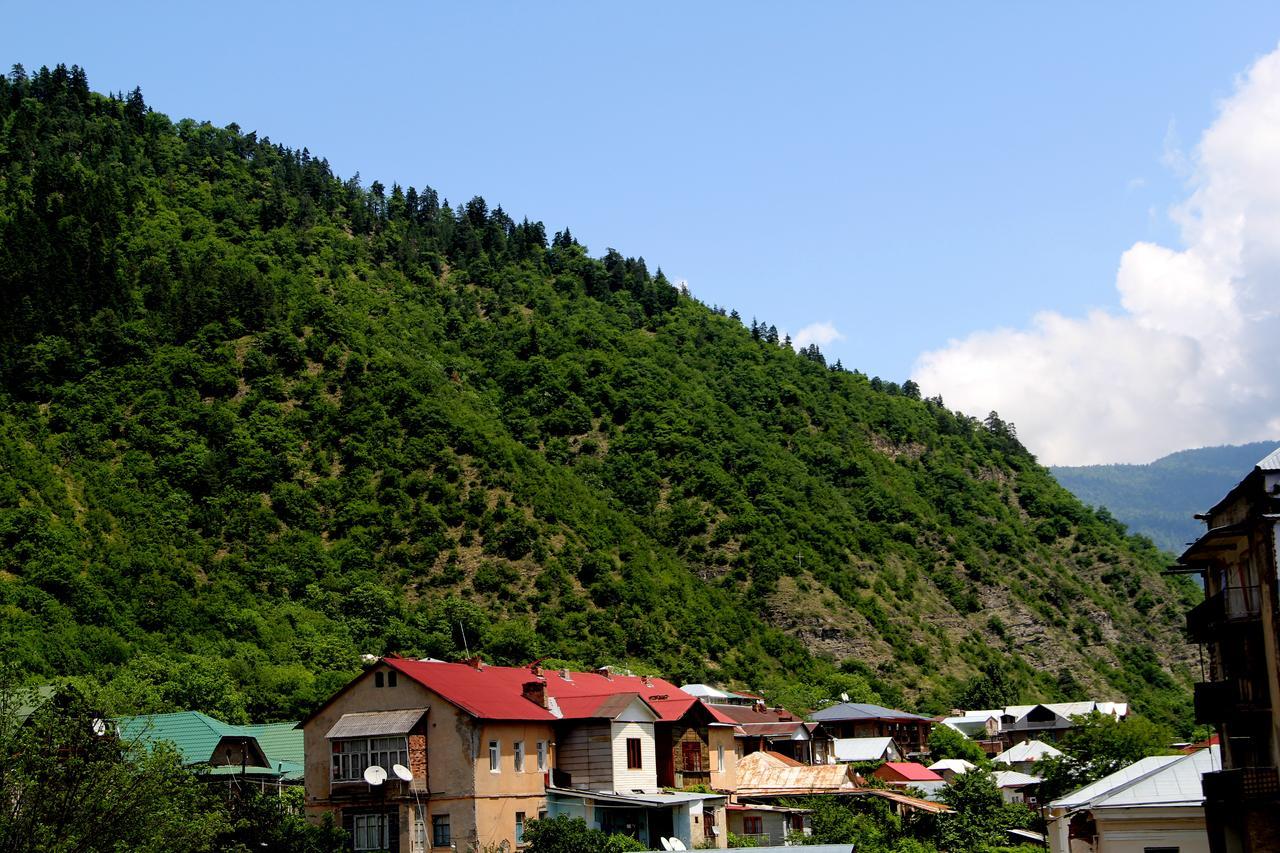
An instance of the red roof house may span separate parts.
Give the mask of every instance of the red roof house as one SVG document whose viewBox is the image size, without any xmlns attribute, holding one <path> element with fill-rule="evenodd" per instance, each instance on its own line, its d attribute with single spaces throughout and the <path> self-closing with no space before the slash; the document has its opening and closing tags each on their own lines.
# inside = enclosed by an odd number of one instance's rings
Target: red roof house
<svg viewBox="0 0 1280 853">
<path fill-rule="evenodd" d="M 913 762 L 887 762 L 872 773 L 872 776 L 890 784 L 908 785 L 917 783 L 942 782 L 944 778 L 921 764 Z"/>
</svg>

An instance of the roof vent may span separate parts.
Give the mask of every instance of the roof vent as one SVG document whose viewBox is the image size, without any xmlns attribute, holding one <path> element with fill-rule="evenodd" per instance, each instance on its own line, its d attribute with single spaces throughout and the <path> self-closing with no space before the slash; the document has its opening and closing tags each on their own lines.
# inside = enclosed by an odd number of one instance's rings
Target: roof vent
<svg viewBox="0 0 1280 853">
<path fill-rule="evenodd" d="M 566 668 L 559 670 L 559 674 L 563 681 L 572 682 L 572 679 L 570 670 Z"/>
<path fill-rule="evenodd" d="M 596 673 L 611 681 L 613 680 L 612 675 L 611 667 L 605 665 L 597 668 Z"/>
<path fill-rule="evenodd" d="M 646 687 L 654 687 L 652 677 L 648 675 L 643 675 L 643 682 Z"/>
<path fill-rule="evenodd" d="M 479 671 L 483 671 L 484 667 L 484 662 L 478 655 L 465 660 L 464 663 Z"/>
</svg>

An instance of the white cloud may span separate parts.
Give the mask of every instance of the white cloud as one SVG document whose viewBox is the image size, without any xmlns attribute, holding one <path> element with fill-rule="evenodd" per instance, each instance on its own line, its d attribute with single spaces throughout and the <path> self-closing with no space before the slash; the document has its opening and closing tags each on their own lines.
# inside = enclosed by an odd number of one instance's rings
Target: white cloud
<svg viewBox="0 0 1280 853">
<path fill-rule="evenodd" d="M 823 321 L 810 324 L 799 330 L 792 338 L 793 344 L 796 349 L 802 348 L 814 343 L 820 346 L 825 346 L 835 341 L 843 340 L 845 336 L 837 330 L 835 326 L 829 322 Z"/>
<path fill-rule="evenodd" d="M 1182 232 L 1181 250 L 1139 241 L 1121 256 L 1116 283 L 1122 310 L 1069 317 L 1048 310 L 1035 317 L 1029 329 L 982 331 L 920 356 L 913 375 L 926 394 L 941 393 L 949 405 L 979 415 L 993 409 L 1017 425 L 1020 438 L 1048 464 L 1148 461 L 1175 449 L 1280 437 L 1280 186 L 1280 53 L 1280 49 L 1258 60 L 1240 80 L 1187 162 L 1193 192 L 1171 214 Z M 1166 139 L 1166 151 L 1178 151 L 1176 142 Z M 1176 168 L 1179 157 L 1165 156 Z"/>
</svg>

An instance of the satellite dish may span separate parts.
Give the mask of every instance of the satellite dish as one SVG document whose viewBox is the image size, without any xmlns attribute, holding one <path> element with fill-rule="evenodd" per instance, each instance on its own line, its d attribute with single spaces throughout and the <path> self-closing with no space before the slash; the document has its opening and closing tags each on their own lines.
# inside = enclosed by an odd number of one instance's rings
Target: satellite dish
<svg viewBox="0 0 1280 853">
<path fill-rule="evenodd" d="M 670 840 L 666 837 L 660 837 L 660 842 L 662 847 L 664 851 L 670 851 L 673 849 Z"/>
<path fill-rule="evenodd" d="M 673 851 L 685 851 L 688 849 L 680 837 L 671 837 L 670 840 Z"/>
<path fill-rule="evenodd" d="M 392 772 L 401 780 L 405 782 L 411 782 L 413 779 L 412 771 L 403 765 L 397 763 L 393 765 Z"/>
<path fill-rule="evenodd" d="M 101 718 L 94 718 L 91 723 L 91 728 L 94 734 L 99 737 L 105 736 L 108 730 L 106 721 Z"/>
<path fill-rule="evenodd" d="M 383 784 L 387 779 L 387 773 L 385 769 L 376 765 L 372 765 L 365 770 L 363 774 L 364 779 L 370 786 L 377 786 Z"/>
<path fill-rule="evenodd" d="M 847 693 L 843 691 L 840 695 L 841 699 L 844 703 L 849 701 L 849 697 Z"/>
</svg>

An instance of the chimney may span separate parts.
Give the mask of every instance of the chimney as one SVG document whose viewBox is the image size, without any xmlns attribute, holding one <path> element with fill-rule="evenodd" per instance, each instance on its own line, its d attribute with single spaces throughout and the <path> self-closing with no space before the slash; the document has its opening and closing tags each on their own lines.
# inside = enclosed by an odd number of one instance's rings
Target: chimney
<svg viewBox="0 0 1280 853">
<path fill-rule="evenodd" d="M 559 674 L 562 680 L 569 682 L 573 681 L 572 680 L 571 673 L 569 669 L 566 668 L 559 670 Z"/>
<path fill-rule="evenodd" d="M 526 682 L 522 685 L 522 696 L 526 699 L 543 708 L 547 708 L 546 693 L 546 685 L 544 681 L 540 680 L 535 680 Z"/>
<path fill-rule="evenodd" d="M 608 680 L 612 681 L 611 667 L 605 665 L 597 668 L 596 673 L 604 677 Z"/>
<path fill-rule="evenodd" d="M 764 713 L 768 710 L 766 704 L 763 699 L 756 699 L 755 710 L 758 713 Z"/>
<path fill-rule="evenodd" d="M 463 662 L 467 665 L 479 671 L 483 671 L 484 667 L 483 661 L 478 655 L 467 659 Z"/>
<path fill-rule="evenodd" d="M 535 661 L 530 667 L 531 674 L 536 677 L 541 678 L 542 674 L 542 669 L 539 662 Z"/>
<path fill-rule="evenodd" d="M 643 681 L 644 685 L 651 688 L 654 687 L 652 677 L 648 675 L 643 675 Z"/>
</svg>

